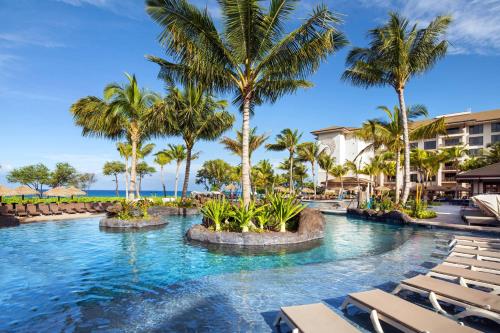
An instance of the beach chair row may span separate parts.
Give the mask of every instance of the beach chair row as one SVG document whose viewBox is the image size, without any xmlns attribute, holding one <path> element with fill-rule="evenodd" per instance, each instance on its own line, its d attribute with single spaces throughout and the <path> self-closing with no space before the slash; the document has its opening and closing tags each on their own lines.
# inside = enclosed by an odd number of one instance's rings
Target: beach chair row
<svg viewBox="0 0 500 333">
<path fill-rule="evenodd" d="M 403 332 L 480 332 L 475 329 L 464 325 L 458 320 L 471 316 L 486 318 L 494 322 L 500 329 L 500 239 L 460 236 L 456 236 L 447 243 L 448 256 L 442 263 L 433 268 L 425 275 L 419 275 L 401 282 L 391 294 L 378 289 L 349 294 L 340 308 L 345 311 L 352 307 L 368 312 L 375 332 L 384 333 L 382 322 Z M 293 333 L 305 332 L 360 332 L 359 330 L 322 303 L 282 307 L 274 323 L 278 327 L 283 321 L 291 328 Z M 430 310 L 399 297 L 396 295 L 403 292 L 420 294 L 428 299 Z M 449 306 L 453 306 L 459 310 L 449 314 Z"/>
<path fill-rule="evenodd" d="M 5 216 L 30 217 L 44 216 L 68 214 L 89 213 L 104 213 L 109 206 L 114 203 L 108 202 L 89 202 L 87 203 L 66 203 L 34 204 L 7 204 L 0 206 L 0 215 Z"/>
</svg>

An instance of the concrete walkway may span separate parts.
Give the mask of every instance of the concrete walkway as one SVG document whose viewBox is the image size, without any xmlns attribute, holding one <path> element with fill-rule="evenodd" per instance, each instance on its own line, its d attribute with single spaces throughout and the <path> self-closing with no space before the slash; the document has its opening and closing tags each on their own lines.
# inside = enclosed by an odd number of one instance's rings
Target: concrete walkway
<svg viewBox="0 0 500 333">
<path fill-rule="evenodd" d="M 415 223 L 420 225 L 450 229 L 460 230 L 465 231 L 472 231 L 493 233 L 500 234 L 500 227 L 480 226 L 473 225 L 469 225 L 465 224 L 460 215 L 461 206 L 457 206 L 444 204 L 440 206 L 435 206 L 430 209 L 434 210 L 437 214 L 437 217 L 432 219 L 416 219 Z"/>
</svg>

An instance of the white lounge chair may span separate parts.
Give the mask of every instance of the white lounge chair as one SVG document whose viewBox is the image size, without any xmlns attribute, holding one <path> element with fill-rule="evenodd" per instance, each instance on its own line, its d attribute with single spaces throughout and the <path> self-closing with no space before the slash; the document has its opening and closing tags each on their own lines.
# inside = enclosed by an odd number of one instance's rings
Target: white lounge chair
<svg viewBox="0 0 500 333">
<path fill-rule="evenodd" d="M 285 322 L 292 330 L 293 333 L 337 333 L 357 333 L 361 332 L 322 303 L 314 303 L 305 305 L 282 307 L 275 321 L 274 326 L 278 326 L 281 322 Z"/>
<path fill-rule="evenodd" d="M 451 315 L 440 306 L 439 301 L 465 309 L 452 317 L 459 319 L 471 316 L 481 317 L 493 320 L 500 325 L 500 296 L 478 290 L 465 287 L 460 285 L 421 275 L 409 279 L 403 280 L 393 292 L 393 294 L 397 294 L 403 290 L 408 290 L 427 297 L 435 310 L 440 313 L 446 315 Z"/>
<path fill-rule="evenodd" d="M 464 326 L 451 319 L 419 306 L 406 301 L 398 297 L 377 289 L 369 291 L 350 294 L 348 296 L 342 305 L 342 309 L 346 309 L 350 305 L 354 305 L 360 309 L 370 313 L 370 317 L 374 328 L 377 333 L 383 333 L 383 329 L 380 323 L 382 321 L 406 333 L 424 332 L 449 333 L 464 333 L 468 332 L 473 333 L 480 332 L 472 328 Z"/>
<path fill-rule="evenodd" d="M 431 269 L 427 274 L 427 276 L 432 276 L 450 280 L 456 281 L 461 285 L 465 287 L 472 285 L 478 286 L 490 289 L 491 293 L 498 294 L 500 293 L 500 275 L 483 272 L 474 271 L 462 268 L 445 265 L 441 264 Z"/>
<path fill-rule="evenodd" d="M 479 271 L 491 273 L 496 274 L 500 274 L 500 262 L 488 261 L 483 260 L 479 260 L 457 256 L 450 256 L 445 258 L 443 264 L 448 265 L 469 269 L 475 271 Z"/>
<path fill-rule="evenodd" d="M 500 261 L 500 252 L 484 250 L 466 249 L 467 248 L 454 247 L 449 254 L 451 256 L 458 256 L 477 259 L 478 260 Z"/>
</svg>

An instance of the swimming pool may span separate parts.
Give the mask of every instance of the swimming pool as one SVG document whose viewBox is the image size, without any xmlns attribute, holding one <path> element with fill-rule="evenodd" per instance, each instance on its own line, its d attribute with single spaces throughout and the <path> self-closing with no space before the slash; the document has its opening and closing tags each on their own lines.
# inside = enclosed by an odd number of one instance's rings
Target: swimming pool
<svg viewBox="0 0 500 333">
<path fill-rule="evenodd" d="M 224 332 L 271 331 L 270 322 L 280 306 L 325 300 L 336 308 L 347 293 L 399 280 L 409 271 L 424 270 L 420 263 L 430 260 L 434 244 L 433 233 L 425 230 L 374 223 L 338 216 L 327 216 L 326 237 L 318 247 L 298 252 L 281 250 L 271 253 L 226 252 L 188 244 L 182 237 L 192 224 L 199 223 L 200 217 L 170 217 L 166 228 L 142 232 L 112 233 L 98 229 L 98 218 L 22 225 L 16 228 L 0 229 L 0 330 L 9 332 L 100 331 L 122 332 L 127 331 Z"/>
</svg>

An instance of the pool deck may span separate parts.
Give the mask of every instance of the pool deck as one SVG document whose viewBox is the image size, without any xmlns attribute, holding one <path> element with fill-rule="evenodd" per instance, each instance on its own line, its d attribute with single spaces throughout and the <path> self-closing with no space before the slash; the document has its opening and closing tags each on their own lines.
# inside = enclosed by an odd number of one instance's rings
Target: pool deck
<svg viewBox="0 0 500 333">
<path fill-rule="evenodd" d="M 53 221 L 60 221 L 67 220 L 80 219 L 92 217 L 103 217 L 106 215 L 102 213 L 79 213 L 75 214 L 71 214 L 53 215 L 46 215 L 23 218 L 20 218 L 19 221 L 21 224 L 28 223 L 42 222 Z"/>
<path fill-rule="evenodd" d="M 500 227 L 470 225 L 464 223 L 460 215 L 461 206 L 443 205 L 439 206 L 432 207 L 432 210 L 436 211 L 438 217 L 431 219 L 419 219 L 415 220 L 416 224 L 424 226 L 466 231 L 477 232 L 485 232 L 489 233 L 500 234 Z"/>
</svg>

